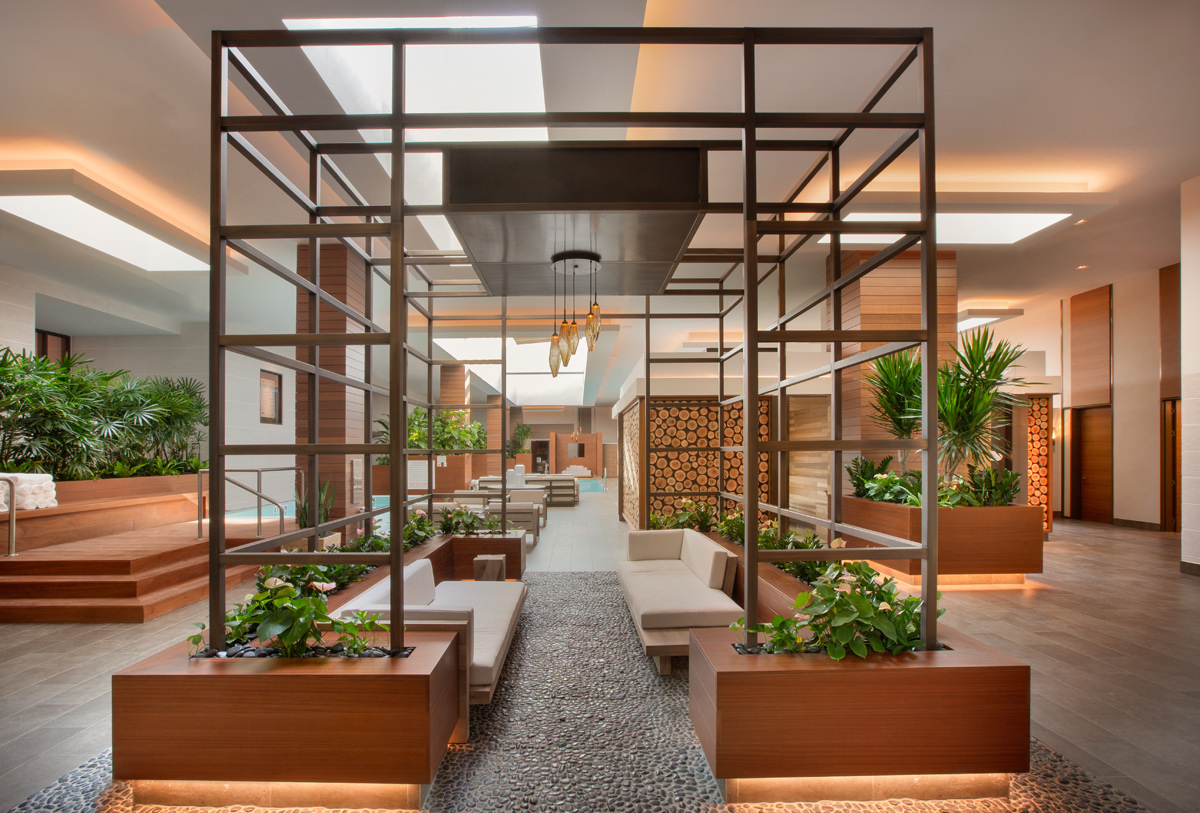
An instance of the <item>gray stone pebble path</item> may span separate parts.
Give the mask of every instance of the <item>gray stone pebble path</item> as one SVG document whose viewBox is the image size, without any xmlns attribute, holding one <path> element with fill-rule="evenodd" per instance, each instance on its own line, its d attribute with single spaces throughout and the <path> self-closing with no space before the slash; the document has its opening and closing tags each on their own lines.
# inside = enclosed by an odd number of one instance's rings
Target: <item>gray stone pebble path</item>
<svg viewBox="0 0 1200 813">
<path fill-rule="evenodd" d="M 1014 777 L 1011 799 L 971 801 L 783 804 L 733 807 L 723 805 L 688 717 L 688 674 L 685 660 L 675 659 L 675 674 L 662 678 L 640 648 L 614 572 L 588 573 L 526 573 L 530 593 L 498 691 L 491 705 L 472 707 L 472 742 L 449 747 L 431 794 L 430 809 L 436 813 L 475 811 L 565 811 L 654 813 L 726 813 L 756 811 L 952 813 L 1015 811 L 1022 813 L 1143 813 L 1147 808 L 1103 784 L 1061 756 L 1033 740 L 1031 773 Z M 13 809 L 22 813 L 162 813 L 173 811 L 216 813 L 221 809 L 133 807 L 130 784 L 111 782 L 111 752 L 104 752 Z M 245 806 L 228 811 L 254 811 Z"/>
</svg>

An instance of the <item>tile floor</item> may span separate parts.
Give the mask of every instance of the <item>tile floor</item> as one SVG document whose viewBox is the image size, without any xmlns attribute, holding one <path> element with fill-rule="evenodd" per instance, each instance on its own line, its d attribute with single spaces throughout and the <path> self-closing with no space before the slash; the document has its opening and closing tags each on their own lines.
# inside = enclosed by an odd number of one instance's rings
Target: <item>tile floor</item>
<svg viewBox="0 0 1200 813">
<path fill-rule="evenodd" d="M 1179 535 L 1144 532 L 1087 523 L 1060 522 L 1046 548 L 1046 571 L 1023 588 L 945 591 L 943 604 L 949 609 L 943 622 L 1028 662 L 1033 668 L 1032 733 L 1054 749 L 1161 813 L 1200 812 L 1200 623 L 1200 579 L 1178 573 Z M 192 622 L 205 619 L 202 602 L 142 625 L 100 624 L 46 625 L 0 624 L 0 811 L 6 810 L 110 745 L 111 674 L 190 634 Z M 616 482 L 610 480 L 608 493 L 582 494 L 579 507 L 551 509 L 548 524 L 528 560 L 528 569 L 560 571 L 611 570 L 623 555 L 627 528 L 616 521 Z M 245 587 L 230 590 L 230 600 L 241 600 Z"/>
</svg>

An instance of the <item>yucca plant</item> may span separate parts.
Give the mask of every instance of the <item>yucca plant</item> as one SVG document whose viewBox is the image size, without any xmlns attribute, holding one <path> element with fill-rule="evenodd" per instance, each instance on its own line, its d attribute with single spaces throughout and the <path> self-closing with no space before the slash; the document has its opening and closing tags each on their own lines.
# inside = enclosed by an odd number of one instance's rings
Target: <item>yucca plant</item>
<svg viewBox="0 0 1200 813">
<path fill-rule="evenodd" d="M 988 467 L 999 458 L 1004 449 L 1004 441 L 998 430 L 1011 424 L 1011 407 L 1024 403 L 1024 399 L 1000 389 L 1006 386 L 1021 386 L 1026 383 L 1023 378 L 1009 375 L 1009 371 L 1021 356 L 1023 349 L 1007 340 L 996 340 L 990 329 L 982 328 L 962 336 L 959 348 L 953 348 L 957 358 L 955 362 L 941 365 L 938 370 L 939 460 L 943 473 L 949 478 L 964 462 Z"/>
<path fill-rule="evenodd" d="M 915 351 L 906 351 L 879 358 L 875 362 L 873 371 L 864 374 L 863 378 L 872 387 L 874 400 L 871 421 L 899 439 L 910 439 L 919 435 L 921 428 L 921 361 Z M 903 448 L 899 453 L 900 474 L 907 474 L 909 450 Z"/>
<path fill-rule="evenodd" d="M 999 430 L 1011 423 L 1011 407 L 1025 402 L 1021 397 L 1001 391 L 1001 387 L 1025 385 L 1025 379 L 1008 374 L 1023 352 L 1023 348 L 1006 340 L 997 340 L 990 329 L 982 328 L 963 335 L 954 360 L 940 365 L 938 369 L 938 425 L 939 465 L 944 475 L 950 477 L 965 463 L 988 467 L 1004 452 L 1004 442 Z M 918 436 L 921 429 L 921 359 L 914 351 L 882 357 L 876 361 L 874 371 L 863 376 L 873 389 L 873 421 L 899 439 Z M 901 474 L 907 471 L 907 452 L 900 451 Z"/>
</svg>

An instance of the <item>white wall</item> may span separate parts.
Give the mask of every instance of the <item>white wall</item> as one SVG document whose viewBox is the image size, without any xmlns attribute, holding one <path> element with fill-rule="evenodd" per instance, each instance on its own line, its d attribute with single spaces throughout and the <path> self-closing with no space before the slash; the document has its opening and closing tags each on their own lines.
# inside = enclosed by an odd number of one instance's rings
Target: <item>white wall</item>
<svg viewBox="0 0 1200 813">
<path fill-rule="evenodd" d="M 1200 575 L 1200 320 L 1185 317 L 1181 320 L 1182 428 L 1182 527 L 1181 560 L 1187 570 Z M 1195 314 L 1200 306 L 1200 176 L 1183 184 L 1181 188 L 1181 310 L 1183 314 Z"/>
<path fill-rule="evenodd" d="M 1156 270 L 1116 281 L 1113 285 L 1113 462 L 1114 478 L 1113 511 L 1115 519 L 1157 525 L 1161 522 L 1160 383 L 1160 356 L 1158 274 Z"/>
<path fill-rule="evenodd" d="M 295 375 L 289 370 L 230 352 L 227 358 L 226 393 L 226 443 L 295 443 Z M 203 381 L 208 390 L 208 327 L 206 323 L 187 323 L 178 336 L 109 336 L 73 337 L 73 349 L 93 359 L 95 366 L 108 370 L 125 369 L 140 377 L 165 376 L 174 378 L 189 377 Z M 259 414 L 259 370 L 278 372 L 283 376 L 283 424 L 261 424 Z M 264 493 L 278 500 L 289 500 L 294 498 L 294 475 L 284 472 L 264 474 Z M 294 456 L 280 455 L 228 459 L 227 466 L 234 468 L 252 468 L 296 465 Z M 231 510 L 253 507 L 257 501 L 251 494 L 235 486 L 226 486 L 227 507 Z M 256 481 L 254 474 L 234 474 L 235 478 L 253 487 Z M 207 444 L 200 455 L 208 458 Z"/>
</svg>

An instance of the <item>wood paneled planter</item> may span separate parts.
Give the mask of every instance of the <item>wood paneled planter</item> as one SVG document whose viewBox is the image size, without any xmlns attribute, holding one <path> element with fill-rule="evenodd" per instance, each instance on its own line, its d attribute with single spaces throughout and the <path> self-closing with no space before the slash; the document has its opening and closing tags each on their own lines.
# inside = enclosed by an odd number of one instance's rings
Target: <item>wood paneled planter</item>
<svg viewBox="0 0 1200 813">
<path fill-rule="evenodd" d="M 693 629 L 690 644 L 689 712 L 712 771 L 719 780 L 773 777 L 885 777 L 940 774 L 1007 774 L 1029 770 L 1030 667 L 944 626 L 941 639 L 950 649 L 832 660 L 823 654 L 785 655 L 739 655 L 733 648 L 739 633 L 718 629 Z M 813 729 L 814 720 L 830 722 Z"/>
<path fill-rule="evenodd" d="M 78 481 L 55 481 L 58 506 L 51 508 L 17 511 L 17 549 L 24 551 L 120 533 L 196 520 L 197 478 L 195 474 L 184 475 L 120 478 Z M 0 519 L 0 537 L 7 538 L 8 513 Z M 207 499 L 207 487 L 201 497 Z"/>
<path fill-rule="evenodd" d="M 264 783 L 323 783 L 415 785 L 431 783 L 458 719 L 458 649 L 453 632 L 411 632 L 404 641 L 415 649 L 409 658 L 349 659 L 188 659 L 185 644 L 171 648 L 113 676 L 113 774 L 116 779 Z"/>
<path fill-rule="evenodd" d="M 1025 573 L 1040 573 L 1043 569 L 1043 546 L 1042 509 L 1036 506 L 1013 505 L 998 507 L 978 507 L 938 508 L 938 576 L 1010 576 L 998 581 L 1022 581 Z M 915 541 L 920 539 L 921 508 L 852 497 L 844 497 L 843 502 L 843 521 L 849 524 Z M 912 582 L 920 582 L 920 561 L 913 559 L 871 563 L 882 571 Z M 875 544 L 846 535 L 847 545 L 857 542 L 870 547 Z"/>
<path fill-rule="evenodd" d="M 172 495 L 191 495 L 194 510 L 197 487 L 197 475 L 193 473 L 177 475 L 118 478 L 55 482 L 57 498 L 60 504 L 72 502 L 88 502 L 97 500 Z M 207 475 L 205 481 L 205 492 L 207 492 Z"/>
</svg>

